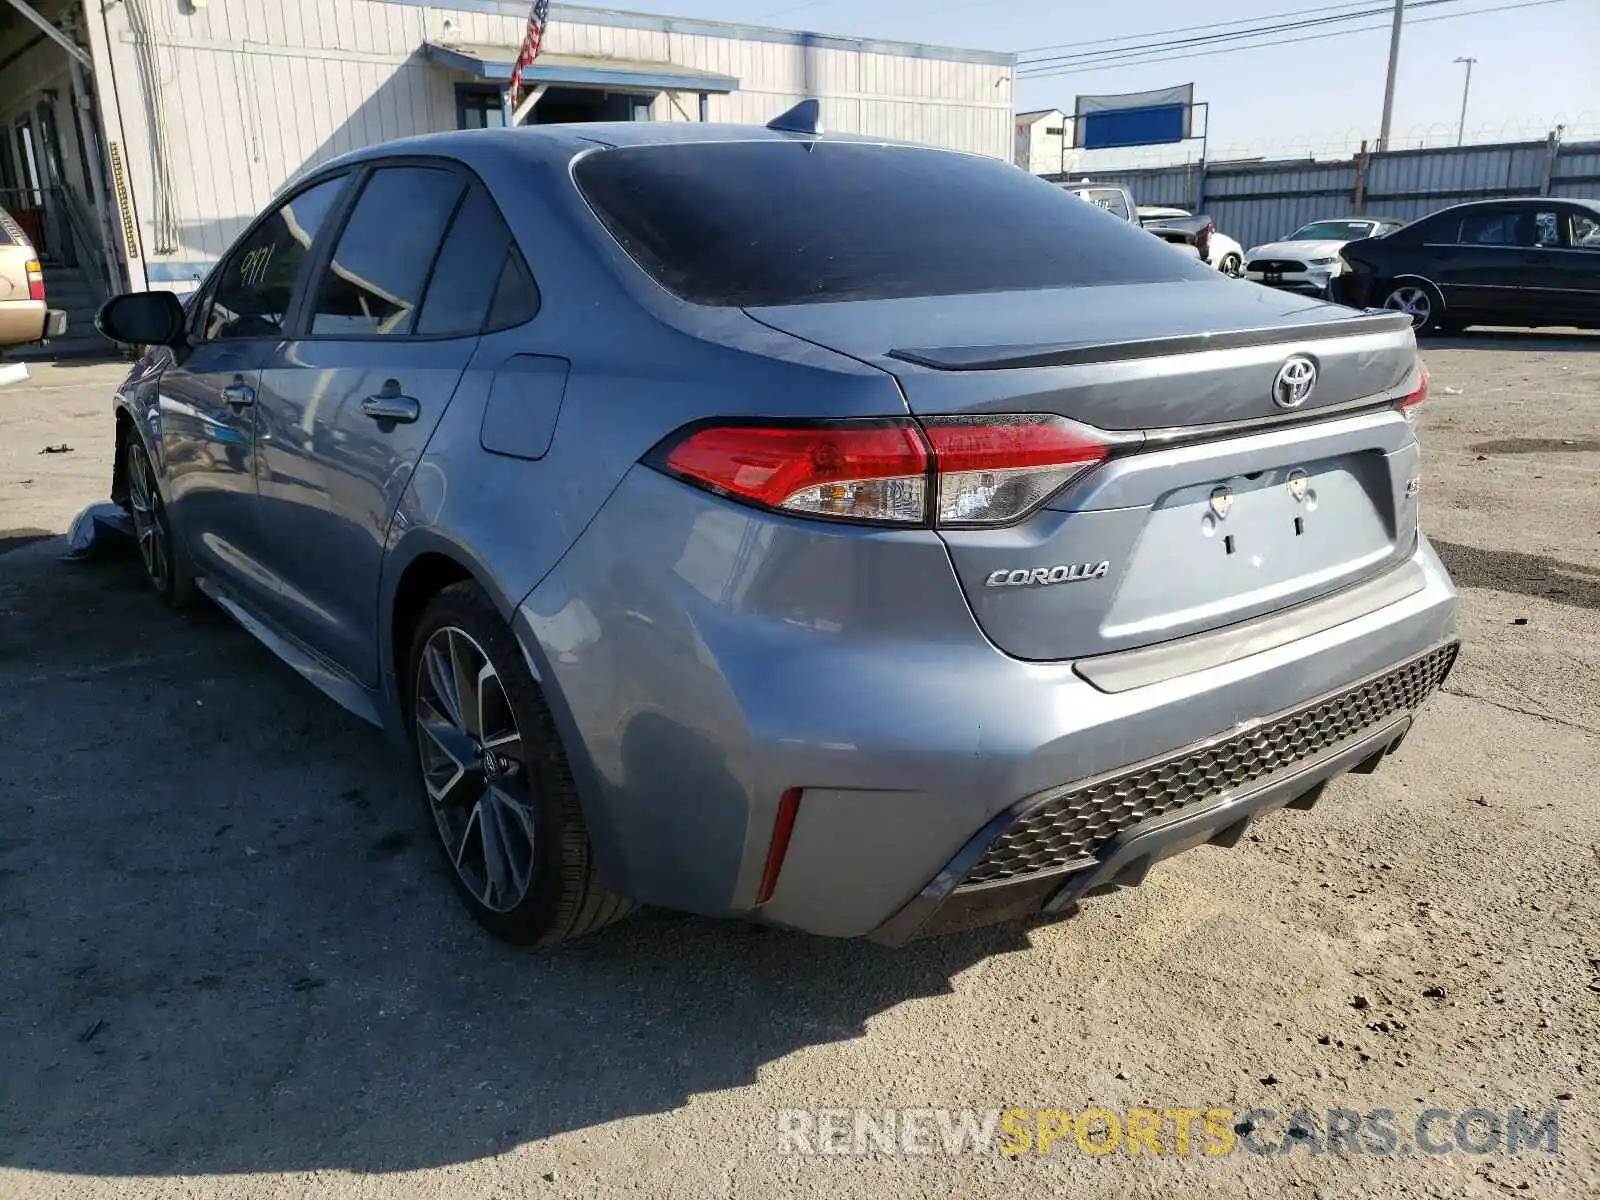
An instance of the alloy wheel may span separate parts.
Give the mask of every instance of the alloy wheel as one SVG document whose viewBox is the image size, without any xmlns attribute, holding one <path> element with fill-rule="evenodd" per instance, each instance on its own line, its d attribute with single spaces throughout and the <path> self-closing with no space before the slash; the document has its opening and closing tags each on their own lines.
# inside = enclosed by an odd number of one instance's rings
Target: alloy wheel
<svg viewBox="0 0 1600 1200">
<path fill-rule="evenodd" d="M 531 779 L 520 732 L 500 674 L 480 644 L 459 627 L 437 628 L 424 645 L 417 671 L 414 709 L 423 778 L 436 826 L 457 873 L 471 895 L 491 911 L 508 912 L 524 900 L 533 881 L 537 842 Z"/>
<path fill-rule="evenodd" d="M 1424 288 L 1417 286 L 1405 286 L 1394 289 L 1385 300 L 1383 307 L 1388 310 L 1403 312 L 1409 315 L 1415 328 L 1422 329 L 1427 326 L 1432 315 L 1431 299 Z"/>
<path fill-rule="evenodd" d="M 152 463 L 143 444 L 135 439 L 131 445 L 128 460 L 129 500 L 140 553 L 148 577 L 158 590 L 165 591 L 171 578 L 171 553 L 165 517 Z"/>
</svg>

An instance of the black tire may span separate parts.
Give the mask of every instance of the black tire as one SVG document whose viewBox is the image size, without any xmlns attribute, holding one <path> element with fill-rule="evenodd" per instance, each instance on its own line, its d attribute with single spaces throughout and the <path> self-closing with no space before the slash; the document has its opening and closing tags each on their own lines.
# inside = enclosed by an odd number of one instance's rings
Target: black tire
<svg viewBox="0 0 1600 1200">
<path fill-rule="evenodd" d="M 164 601 L 174 608 L 187 607 L 195 598 L 194 572 L 184 545 L 174 534 L 154 470 L 153 461 L 141 436 L 131 423 L 125 426 L 123 450 L 127 495 L 127 508 L 133 520 L 140 558 L 147 579 Z"/>
<path fill-rule="evenodd" d="M 1444 318 L 1444 303 L 1441 295 L 1432 285 L 1420 280 L 1407 279 L 1398 281 L 1390 285 L 1381 303 L 1381 307 L 1388 310 L 1407 312 L 1412 318 L 1414 330 L 1418 336 L 1434 333 L 1438 331 Z"/>
<path fill-rule="evenodd" d="M 1242 274 L 1242 262 L 1239 255 L 1230 252 L 1224 256 L 1219 267 L 1221 273 L 1227 276 L 1237 278 Z"/>
<path fill-rule="evenodd" d="M 572 774 L 545 698 L 529 672 L 513 634 L 478 586 L 463 582 L 444 589 L 423 609 L 409 651 L 406 696 L 410 738 L 417 755 L 424 813 L 458 896 L 475 919 L 493 935 L 512 944 L 548 947 L 595 932 L 630 913 L 636 904 L 601 887 Z M 461 661 L 480 653 L 500 688 L 492 693 L 480 670 L 477 684 L 490 699 L 476 704 L 478 733 L 471 737 L 478 766 L 464 769 L 455 787 L 436 800 L 440 776 L 449 774 L 454 758 L 423 726 L 439 729 L 441 695 L 424 661 L 425 650 L 438 655 L 444 646 L 459 649 Z M 513 842 L 525 857 L 526 880 L 517 891 L 501 895 L 490 866 L 490 840 L 503 847 Z M 519 761 L 509 752 L 497 758 L 490 723 L 504 729 L 503 718 L 484 716 L 502 701 L 513 724 Z M 477 851 L 471 848 L 474 815 L 477 821 Z M 499 800 L 486 799 L 492 783 Z"/>
</svg>

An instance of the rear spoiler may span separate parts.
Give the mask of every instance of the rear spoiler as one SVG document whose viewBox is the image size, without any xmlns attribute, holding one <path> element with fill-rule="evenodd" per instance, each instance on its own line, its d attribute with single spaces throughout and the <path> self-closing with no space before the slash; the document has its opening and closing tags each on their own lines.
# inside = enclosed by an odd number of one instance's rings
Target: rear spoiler
<svg viewBox="0 0 1600 1200">
<path fill-rule="evenodd" d="M 1257 329 L 1207 332 L 1104 343 L 1067 343 L 1009 346 L 925 348 L 898 348 L 887 351 L 889 358 L 937 370 L 972 371 L 1075 366 L 1252 347 L 1288 341 L 1350 337 L 1411 329 L 1411 317 L 1405 313 L 1364 313 L 1332 320 Z"/>
</svg>

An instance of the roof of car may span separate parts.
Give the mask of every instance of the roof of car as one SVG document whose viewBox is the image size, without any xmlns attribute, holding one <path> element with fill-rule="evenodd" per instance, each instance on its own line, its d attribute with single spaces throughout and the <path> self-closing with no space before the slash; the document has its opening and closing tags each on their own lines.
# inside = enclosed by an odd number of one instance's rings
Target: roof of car
<svg viewBox="0 0 1600 1200">
<path fill-rule="evenodd" d="M 1528 195 L 1528 196 L 1495 198 L 1470 201 L 1444 207 L 1429 215 L 1455 210 L 1471 208 L 1495 208 L 1509 206 L 1543 203 L 1557 203 L 1571 205 L 1600 212 L 1600 201 L 1574 197 Z"/>
<path fill-rule="evenodd" d="M 923 149 L 940 149 L 892 139 L 849 133 L 796 134 L 754 125 L 648 122 L 603 122 L 441 132 L 400 139 L 357 149 L 319 166 L 317 172 L 379 158 L 409 155 L 440 155 L 468 162 L 526 153 L 570 155 L 586 149 L 717 142 L 796 141 L 902 146 Z"/>
<path fill-rule="evenodd" d="M 1323 217 L 1304 222 L 1299 228 L 1304 228 L 1311 225 L 1340 222 L 1356 222 L 1378 224 L 1402 225 L 1406 223 L 1403 219 L 1392 217 L 1377 216 L 1360 214 L 1362 215 L 1347 215 Z"/>
</svg>

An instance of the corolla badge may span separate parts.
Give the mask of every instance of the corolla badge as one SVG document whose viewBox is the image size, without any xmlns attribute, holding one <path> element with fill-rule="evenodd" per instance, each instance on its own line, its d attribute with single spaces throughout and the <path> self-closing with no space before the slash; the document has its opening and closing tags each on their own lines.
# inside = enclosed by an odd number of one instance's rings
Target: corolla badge
<svg viewBox="0 0 1600 1200">
<path fill-rule="evenodd" d="M 985 582 L 987 587 L 1009 587 L 1042 586 L 1104 578 L 1108 573 L 1111 565 L 1108 560 L 1095 563 L 1086 563 L 1035 568 L 1001 569 L 990 573 Z"/>
<path fill-rule="evenodd" d="M 1279 369 L 1272 384 L 1272 397 L 1275 404 L 1282 409 L 1294 409 L 1305 403 L 1313 393 L 1318 378 L 1318 369 L 1314 360 L 1302 355 L 1295 355 L 1286 360 Z"/>
</svg>

